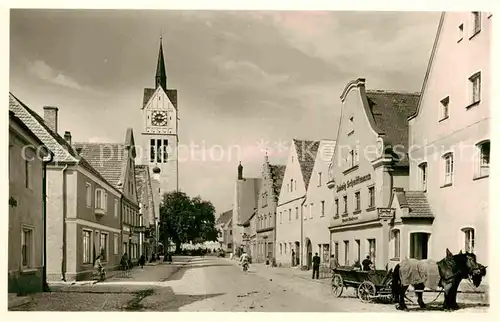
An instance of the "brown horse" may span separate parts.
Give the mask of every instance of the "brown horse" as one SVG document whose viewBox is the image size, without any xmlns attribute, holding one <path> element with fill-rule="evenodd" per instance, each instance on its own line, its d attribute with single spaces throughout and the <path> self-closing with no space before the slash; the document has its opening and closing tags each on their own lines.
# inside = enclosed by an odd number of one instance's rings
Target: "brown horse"
<svg viewBox="0 0 500 322">
<path fill-rule="evenodd" d="M 446 257 L 436 263 L 430 260 L 424 260 L 406 259 L 397 264 L 393 271 L 392 280 L 392 291 L 395 302 L 400 302 L 396 309 L 408 311 L 404 298 L 409 285 L 412 285 L 417 292 L 418 303 L 421 308 L 425 307 L 422 297 L 422 292 L 426 287 L 435 290 L 439 285 L 444 291 L 444 299 L 443 308 L 447 310 L 455 310 L 459 308 L 456 302 L 457 290 L 462 279 L 470 278 L 475 286 L 478 287 L 482 281 L 482 277 L 486 275 L 486 267 L 477 262 L 475 254 L 467 252 L 454 255 L 446 248 Z"/>
</svg>

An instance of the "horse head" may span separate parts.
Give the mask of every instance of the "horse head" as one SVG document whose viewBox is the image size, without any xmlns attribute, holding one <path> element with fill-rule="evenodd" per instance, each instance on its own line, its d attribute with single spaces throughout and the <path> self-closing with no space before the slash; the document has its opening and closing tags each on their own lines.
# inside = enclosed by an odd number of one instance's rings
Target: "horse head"
<svg viewBox="0 0 500 322">
<path fill-rule="evenodd" d="M 486 270 L 487 266 L 485 266 L 477 262 L 476 255 L 467 251 L 464 254 L 461 250 L 458 254 L 453 256 L 454 260 L 461 275 L 465 278 L 471 278 L 474 285 L 477 287 L 479 286 L 482 280 L 482 277 L 486 275 Z"/>
</svg>

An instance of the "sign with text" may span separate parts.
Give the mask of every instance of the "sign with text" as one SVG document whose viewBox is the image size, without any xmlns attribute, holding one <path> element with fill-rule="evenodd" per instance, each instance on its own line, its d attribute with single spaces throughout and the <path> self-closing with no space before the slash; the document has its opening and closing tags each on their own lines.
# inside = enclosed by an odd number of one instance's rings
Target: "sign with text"
<svg viewBox="0 0 500 322">
<path fill-rule="evenodd" d="M 394 218 L 395 213 L 395 209 L 393 208 L 377 208 L 378 214 L 379 219 L 390 219 Z"/>
<path fill-rule="evenodd" d="M 355 186 L 366 181 L 372 180 L 371 179 L 371 174 L 368 174 L 364 176 L 356 176 L 356 178 L 349 180 L 348 181 L 341 184 L 342 185 L 337 186 L 337 192 L 339 192 Z"/>
</svg>

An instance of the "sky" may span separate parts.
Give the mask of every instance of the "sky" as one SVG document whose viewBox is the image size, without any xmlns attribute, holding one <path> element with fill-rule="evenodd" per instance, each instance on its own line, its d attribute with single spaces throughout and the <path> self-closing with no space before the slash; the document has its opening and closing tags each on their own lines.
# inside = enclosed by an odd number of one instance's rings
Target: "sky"
<svg viewBox="0 0 500 322">
<path fill-rule="evenodd" d="M 340 94 L 348 82 L 359 77 L 366 78 L 366 89 L 420 91 L 440 16 L 439 12 L 295 11 L 73 10 L 54 10 L 14 9 L 10 15 L 10 91 L 23 102 L 43 116 L 43 106 L 50 105 L 59 107 L 59 134 L 71 130 L 73 142 L 124 142 L 127 127 L 133 127 L 137 142 L 141 131 L 140 119 L 144 87 L 153 87 L 160 38 L 162 34 L 167 74 L 167 87 L 178 89 L 179 127 L 179 145 L 191 148 L 192 154 L 183 157 L 179 164 L 180 189 L 193 197 L 197 195 L 214 203 L 218 214 L 232 208 L 238 162 L 242 162 L 245 177 L 260 177 L 266 149 L 271 163 L 284 165 L 293 138 L 314 140 L 335 139 L 340 113 Z"/>
</svg>

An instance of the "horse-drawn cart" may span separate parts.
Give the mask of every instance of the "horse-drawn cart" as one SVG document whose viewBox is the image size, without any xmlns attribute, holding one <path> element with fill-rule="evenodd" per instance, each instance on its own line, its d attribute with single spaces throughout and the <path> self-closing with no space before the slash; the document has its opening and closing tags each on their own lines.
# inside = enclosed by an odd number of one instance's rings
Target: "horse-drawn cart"
<svg viewBox="0 0 500 322">
<path fill-rule="evenodd" d="M 374 270 L 366 271 L 356 270 L 352 267 L 341 267 L 334 270 L 334 274 L 331 281 L 332 293 L 337 297 L 341 296 L 344 288 L 350 287 L 355 288 L 356 295 L 362 302 L 368 302 L 374 298 L 379 298 L 392 299 L 392 290 L 391 286 L 392 280 L 392 270 L 388 271 L 384 270 Z"/>
</svg>

